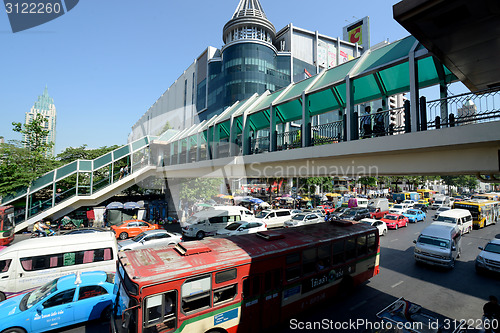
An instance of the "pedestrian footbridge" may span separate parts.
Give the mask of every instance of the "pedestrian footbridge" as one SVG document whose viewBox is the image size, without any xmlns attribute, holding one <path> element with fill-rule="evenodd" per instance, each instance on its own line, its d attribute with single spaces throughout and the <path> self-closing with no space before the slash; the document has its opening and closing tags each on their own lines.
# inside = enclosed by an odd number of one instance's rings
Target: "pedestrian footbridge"
<svg viewBox="0 0 500 333">
<path fill-rule="evenodd" d="M 498 174 L 500 150 L 500 91 L 492 89 L 448 97 L 446 86 L 458 78 L 412 36 L 368 51 L 360 57 L 272 93 L 268 92 L 237 102 L 219 115 L 180 131 L 169 130 L 158 137 L 145 137 L 91 161 L 77 161 L 47 173 L 33 182 L 31 186 L 3 199 L 2 205 L 13 204 L 16 208 L 17 232 L 40 219 L 48 217 L 56 219 L 79 207 L 96 205 L 136 183 L 163 182 L 167 178 L 210 177 L 281 177 L 443 174 Z M 441 98 L 431 101 L 420 95 L 421 89 L 432 86 L 439 88 Z M 388 102 L 391 96 L 410 92 L 404 106 L 391 108 Z M 371 101 L 380 101 L 383 107 L 370 113 L 361 112 Z M 329 114 L 329 122 L 320 122 L 318 115 Z"/>
</svg>

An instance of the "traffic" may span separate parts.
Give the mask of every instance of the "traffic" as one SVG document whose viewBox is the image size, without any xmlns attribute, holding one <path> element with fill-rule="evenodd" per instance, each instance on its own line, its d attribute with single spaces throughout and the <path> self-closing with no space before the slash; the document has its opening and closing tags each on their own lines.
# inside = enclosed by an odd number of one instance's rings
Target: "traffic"
<svg viewBox="0 0 500 333">
<path fill-rule="evenodd" d="M 466 198 L 462 200 L 438 197 L 441 203 L 437 206 L 432 196 L 422 200 L 420 192 L 417 197 L 397 194 L 392 198 L 347 198 L 335 202 L 327 201 L 316 207 L 275 208 L 273 202 L 255 211 L 238 205 L 207 205 L 182 222 L 166 224 L 151 223 L 140 219 L 124 220 L 103 228 L 80 228 L 32 239 L 17 240 L 0 249 L 0 312 L 9 314 L 9 321 L 0 322 L 0 332 L 41 332 L 67 326 L 79 328 L 79 323 L 110 327 L 112 332 L 215 332 L 259 332 L 269 330 L 287 332 L 286 326 L 309 309 L 318 310 L 318 304 L 347 302 L 352 292 L 361 293 L 366 284 L 379 284 L 384 273 L 384 255 L 404 234 L 405 262 L 412 262 L 422 274 L 444 274 L 462 266 L 464 258 L 474 257 L 472 269 L 475 276 L 486 281 L 485 285 L 496 286 L 500 272 L 500 240 L 493 236 L 500 234 L 497 224 L 500 218 L 500 202 L 483 198 Z M 382 307 L 358 315 L 385 321 Z M 414 207 L 424 200 L 429 206 L 427 212 Z M 412 299 L 405 298 L 396 304 L 414 304 Z M 461 325 L 455 332 L 467 332 L 467 325 Z M 72 313 L 83 306 L 87 308 L 77 316 Z M 483 230 L 494 237 L 485 239 Z M 447 320 L 463 319 L 448 315 Z"/>
</svg>

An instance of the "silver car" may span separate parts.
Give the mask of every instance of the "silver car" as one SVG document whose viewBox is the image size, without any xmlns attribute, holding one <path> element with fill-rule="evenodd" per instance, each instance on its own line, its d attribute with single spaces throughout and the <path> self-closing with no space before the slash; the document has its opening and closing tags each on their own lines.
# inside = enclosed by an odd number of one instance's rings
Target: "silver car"
<svg viewBox="0 0 500 333">
<path fill-rule="evenodd" d="M 289 220 L 284 222 L 284 227 L 286 228 L 312 224 L 317 223 L 324 222 L 324 218 L 317 213 L 299 213 Z"/>
<path fill-rule="evenodd" d="M 182 241 L 182 235 L 177 233 L 169 232 L 165 230 L 149 230 L 144 232 L 143 232 L 131 239 L 125 240 L 118 242 L 118 247 L 119 251 L 136 250 L 146 248 L 166 246 L 170 245 L 174 245 Z"/>
</svg>

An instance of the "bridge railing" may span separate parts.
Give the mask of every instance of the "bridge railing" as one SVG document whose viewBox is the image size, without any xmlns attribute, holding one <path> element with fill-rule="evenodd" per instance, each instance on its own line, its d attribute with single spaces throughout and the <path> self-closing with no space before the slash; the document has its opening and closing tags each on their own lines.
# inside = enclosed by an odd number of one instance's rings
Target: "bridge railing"
<svg viewBox="0 0 500 333">
<path fill-rule="evenodd" d="M 301 130 L 293 130 L 291 131 L 283 132 L 277 134 L 277 149 L 280 150 L 285 150 L 297 148 L 300 148 L 302 144 L 301 139 Z"/>
<path fill-rule="evenodd" d="M 312 145 L 314 146 L 340 142 L 343 141 L 344 126 L 344 122 L 342 120 L 329 123 L 312 126 Z"/>
<path fill-rule="evenodd" d="M 359 138 L 368 138 L 399 134 L 405 133 L 405 111 L 404 107 L 401 107 L 388 110 L 365 114 L 358 117 Z"/>
<path fill-rule="evenodd" d="M 446 98 L 430 101 L 426 103 L 428 118 L 426 124 L 428 129 L 438 129 L 442 127 L 451 127 L 500 120 L 500 90 L 488 90 L 471 93 L 466 93 Z"/>
<path fill-rule="evenodd" d="M 265 137 L 252 138 L 249 140 L 250 148 L 250 154 L 259 154 L 264 152 L 268 152 L 270 147 L 270 141 L 269 136 L 263 136 Z"/>
</svg>

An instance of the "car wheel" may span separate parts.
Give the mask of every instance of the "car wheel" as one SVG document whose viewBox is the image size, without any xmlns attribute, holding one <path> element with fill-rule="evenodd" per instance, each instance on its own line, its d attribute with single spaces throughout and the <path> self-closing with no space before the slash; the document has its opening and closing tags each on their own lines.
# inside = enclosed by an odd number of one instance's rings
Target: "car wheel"
<svg viewBox="0 0 500 333">
<path fill-rule="evenodd" d="M 409 226 L 408 225 L 408 222 L 405 222 L 405 227 Z"/>
<path fill-rule="evenodd" d="M 111 306 L 107 306 L 101 313 L 100 318 L 102 321 L 107 321 L 111 318 L 111 314 L 112 310 Z"/>
<path fill-rule="evenodd" d="M 205 233 L 202 231 L 200 231 L 196 234 L 196 238 L 199 240 L 203 239 L 205 237 Z"/>
<path fill-rule="evenodd" d="M 382 234 L 384 237 L 387 233 L 387 229 L 384 229 L 382 233 Z"/>
<path fill-rule="evenodd" d="M 395 230 L 398 230 L 398 224 L 395 225 Z"/>
<path fill-rule="evenodd" d="M 26 331 L 20 328 L 11 328 L 7 329 L 1 332 L 4 333 L 26 333 Z"/>
<path fill-rule="evenodd" d="M 125 232 L 123 232 L 119 234 L 119 239 L 124 240 L 128 238 L 128 234 Z"/>
<path fill-rule="evenodd" d="M 452 259 L 452 261 L 450 265 L 450 269 L 453 269 L 455 266 L 455 259 Z"/>
<path fill-rule="evenodd" d="M 0 302 L 4 301 L 6 298 L 5 294 L 2 292 L 0 292 Z"/>
</svg>

